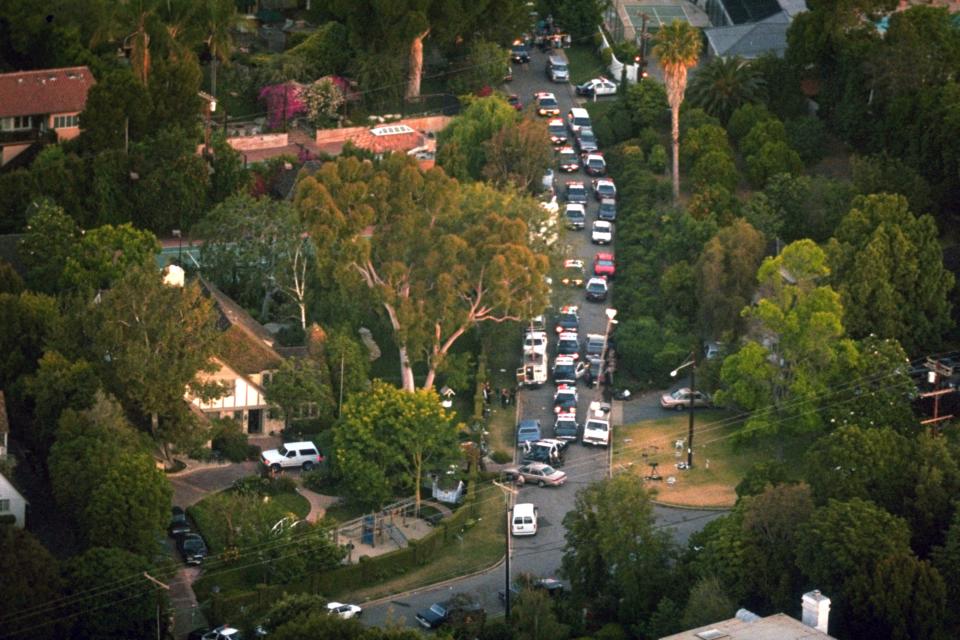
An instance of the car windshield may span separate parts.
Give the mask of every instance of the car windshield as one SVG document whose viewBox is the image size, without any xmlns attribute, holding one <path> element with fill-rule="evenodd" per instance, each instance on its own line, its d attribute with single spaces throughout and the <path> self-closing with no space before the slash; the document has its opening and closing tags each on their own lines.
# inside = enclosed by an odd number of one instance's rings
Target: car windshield
<svg viewBox="0 0 960 640">
<path fill-rule="evenodd" d="M 565 269 L 565 273 L 573 275 L 582 275 L 582 268 L 578 266 L 566 266 Z"/>
<path fill-rule="evenodd" d="M 589 117 L 579 117 L 573 119 L 573 124 L 578 127 L 589 127 L 591 123 Z"/>
<path fill-rule="evenodd" d="M 556 124 L 548 126 L 548 131 L 553 135 L 558 135 L 566 137 L 566 132 L 565 127 L 561 124 Z"/>
<path fill-rule="evenodd" d="M 581 185 L 569 185 L 568 188 L 568 194 L 584 194 L 586 189 Z"/>
<path fill-rule="evenodd" d="M 575 374 L 575 370 L 574 365 L 570 364 L 565 364 L 561 365 L 556 365 L 555 370 L 555 375 L 563 377 L 571 377 Z"/>
<path fill-rule="evenodd" d="M 611 267 L 615 264 L 611 261 L 602 259 L 597 261 L 598 266 Z"/>
<path fill-rule="evenodd" d="M 437 603 L 430 606 L 430 611 L 437 615 L 442 617 L 446 615 L 446 610 L 441 604 Z"/>
<path fill-rule="evenodd" d="M 554 98 L 550 97 L 543 97 L 545 98 L 540 98 L 539 103 L 541 107 L 557 107 L 557 102 Z"/>
<path fill-rule="evenodd" d="M 578 343 L 576 339 L 561 339 L 558 345 L 560 349 L 571 349 L 576 350 L 578 347 Z"/>
<path fill-rule="evenodd" d="M 601 282 L 592 282 L 588 284 L 588 290 L 593 291 L 602 291 L 606 290 L 606 286 Z"/>
<path fill-rule="evenodd" d="M 578 323 L 578 317 L 574 314 L 562 314 L 559 320 L 560 324 L 564 325 L 572 323 Z"/>
<path fill-rule="evenodd" d="M 613 203 L 601 203 L 599 209 L 603 212 L 614 212 L 616 207 Z"/>
<path fill-rule="evenodd" d="M 557 472 L 552 468 L 553 467 L 548 466 L 543 466 L 540 470 L 543 475 L 551 475 L 555 473 Z"/>
<path fill-rule="evenodd" d="M 560 152 L 560 162 L 577 162 L 577 156 L 575 152 L 571 150 L 565 150 Z"/>
<path fill-rule="evenodd" d="M 286 456 L 289 452 L 289 451 L 285 446 L 281 445 L 277 451 L 282 456 Z"/>
<path fill-rule="evenodd" d="M 588 165 L 591 167 L 602 167 L 606 164 L 603 159 L 595 157 L 588 159 Z M 601 188 L 602 190 L 602 185 Z"/>
<path fill-rule="evenodd" d="M 579 218 L 584 218 L 584 213 L 581 209 L 575 208 L 569 208 L 565 211 L 568 217 Z"/>
<path fill-rule="evenodd" d="M 612 185 L 604 183 L 598 185 L 597 190 L 602 193 L 611 193 L 611 194 L 615 192 L 615 187 Z"/>
<path fill-rule="evenodd" d="M 608 427 L 604 422 L 587 421 L 586 429 L 597 431 L 607 431 Z"/>
</svg>

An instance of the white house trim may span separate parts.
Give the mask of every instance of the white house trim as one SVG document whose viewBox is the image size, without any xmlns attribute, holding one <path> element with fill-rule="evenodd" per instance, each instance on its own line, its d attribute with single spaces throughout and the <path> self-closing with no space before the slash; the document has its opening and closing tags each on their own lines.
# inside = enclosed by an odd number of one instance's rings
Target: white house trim
<svg viewBox="0 0 960 640">
<path fill-rule="evenodd" d="M 14 526 L 21 528 L 25 527 L 27 501 L 23 496 L 5 476 L 0 473 L 0 518 L 12 514 L 15 519 Z"/>
</svg>

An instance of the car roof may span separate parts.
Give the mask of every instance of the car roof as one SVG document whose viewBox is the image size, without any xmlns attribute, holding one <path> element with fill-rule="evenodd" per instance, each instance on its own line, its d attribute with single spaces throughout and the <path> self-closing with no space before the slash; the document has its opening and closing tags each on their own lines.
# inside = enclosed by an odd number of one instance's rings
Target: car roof
<svg viewBox="0 0 960 640">
<path fill-rule="evenodd" d="M 602 184 L 609 183 L 610 185 L 614 185 L 614 182 L 612 178 L 606 177 L 602 177 L 604 178 L 599 178 L 595 179 L 595 183 L 599 185 Z"/>
<path fill-rule="evenodd" d="M 568 188 L 573 187 L 578 187 L 583 188 L 585 182 L 577 180 L 579 181 L 570 181 L 566 183 Z"/>
<path fill-rule="evenodd" d="M 563 364 L 564 365 L 568 364 L 573 365 L 575 360 L 571 356 L 567 355 L 560 355 L 555 358 L 555 365 L 559 365 Z"/>
<path fill-rule="evenodd" d="M 539 99 L 542 99 L 551 98 L 555 100 L 556 99 L 554 94 L 550 92 L 538 92 L 534 95 Z"/>
<path fill-rule="evenodd" d="M 559 153 L 575 153 L 574 149 L 570 146 L 564 146 L 559 149 Z"/>
<path fill-rule="evenodd" d="M 587 156 L 587 160 L 593 159 L 597 159 L 604 160 L 604 157 L 602 153 L 598 152 L 590 152 Z"/>
<path fill-rule="evenodd" d="M 564 331 L 559 334 L 558 339 L 578 339 L 578 332 L 568 331 Z"/>
<path fill-rule="evenodd" d="M 566 126 L 561 118 L 553 118 L 548 121 L 548 126 Z"/>
<path fill-rule="evenodd" d="M 616 206 L 616 200 L 612 198 L 607 198 L 605 197 L 600 200 L 600 204 L 601 206 L 605 205 Z"/>
<path fill-rule="evenodd" d="M 607 252 L 599 252 L 595 255 L 597 260 L 614 260 L 614 254 Z"/>
<path fill-rule="evenodd" d="M 561 308 L 560 312 L 561 314 L 568 313 L 577 313 L 578 309 L 578 305 L 566 305 Z"/>
<path fill-rule="evenodd" d="M 550 466 L 548 464 L 540 462 L 531 462 L 521 466 L 531 469 L 539 469 Z"/>
<path fill-rule="evenodd" d="M 570 113 L 575 117 L 581 117 L 585 116 L 589 118 L 589 113 L 586 109 L 578 107 L 574 107 L 570 109 Z"/>
<path fill-rule="evenodd" d="M 519 423 L 519 427 L 530 426 L 535 426 L 539 427 L 541 422 L 537 419 L 522 419 Z"/>
<path fill-rule="evenodd" d="M 591 284 L 601 284 L 601 283 L 605 286 L 607 285 L 607 281 L 605 277 L 591 277 L 588 282 L 588 286 Z"/>
<path fill-rule="evenodd" d="M 596 220 L 593 224 L 594 227 L 606 228 L 608 229 L 612 227 L 612 224 L 608 221 L 600 220 Z"/>
<path fill-rule="evenodd" d="M 310 441 L 302 441 L 296 442 L 284 443 L 283 446 L 288 448 L 295 447 L 299 447 L 306 446 L 315 447 L 314 443 Z"/>
</svg>

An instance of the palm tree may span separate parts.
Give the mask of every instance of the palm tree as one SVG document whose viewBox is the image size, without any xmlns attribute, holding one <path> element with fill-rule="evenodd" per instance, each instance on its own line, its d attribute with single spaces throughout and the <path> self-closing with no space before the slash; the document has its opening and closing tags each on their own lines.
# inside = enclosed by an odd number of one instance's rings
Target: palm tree
<svg viewBox="0 0 960 640">
<path fill-rule="evenodd" d="M 205 42 L 211 57 L 211 94 L 216 98 L 217 92 L 216 74 L 218 62 L 224 62 L 228 61 L 234 46 L 232 35 L 232 29 L 238 25 L 241 20 L 237 12 L 235 0 L 206 0 L 203 18 L 203 27 L 205 34 Z"/>
<path fill-rule="evenodd" d="M 667 95 L 672 117 L 673 179 L 673 195 L 675 201 L 679 199 L 679 111 L 684 98 L 688 68 L 695 66 L 698 60 L 702 42 L 700 32 L 685 21 L 675 20 L 669 25 L 662 26 L 656 35 L 653 51 L 664 73 Z"/>
<path fill-rule="evenodd" d="M 715 58 L 698 70 L 690 82 L 688 95 L 691 104 L 701 108 L 709 114 L 726 123 L 737 108 L 745 104 L 760 102 L 764 82 L 763 78 L 750 63 L 739 56 L 727 58 Z"/>
</svg>

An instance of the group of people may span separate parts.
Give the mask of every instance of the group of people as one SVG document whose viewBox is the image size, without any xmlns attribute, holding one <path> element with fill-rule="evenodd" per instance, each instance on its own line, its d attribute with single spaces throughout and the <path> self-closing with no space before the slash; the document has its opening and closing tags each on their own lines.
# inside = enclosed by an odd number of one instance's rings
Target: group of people
<svg viewBox="0 0 960 640">
<path fill-rule="evenodd" d="M 496 393 L 499 397 L 501 407 L 504 408 L 516 402 L 516 388 L 501 388 L 496 390 Z M 489 382 L 485 382 L 482 388 L 483 395 L 485 404 L 491 404 L 494 396 L 494 391 L 491 387 Z"/>
</svg>

